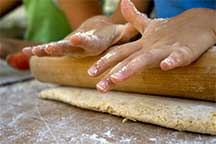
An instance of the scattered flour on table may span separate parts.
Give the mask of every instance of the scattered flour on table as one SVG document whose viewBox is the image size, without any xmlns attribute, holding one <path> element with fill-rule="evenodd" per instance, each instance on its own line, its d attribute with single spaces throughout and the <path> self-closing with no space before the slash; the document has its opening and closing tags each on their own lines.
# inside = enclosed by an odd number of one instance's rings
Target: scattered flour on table
<svg viewBox="0 0 216 144">
<path fill-rule="evenodd" d="M 112 144 L 112 143 L 105 139 L 106 138 L 100 137 L 96 134 L 91 134 L 93 135 L 87 134 L 82 134 L 82 138 L 84 142 L 86 139 L 92 140 L 90 141 L 100 144 Z"/>
<path fill-rule="evenodd" d="M 111 138 L 115 136 L 112 134 L 112 129 L 109 130 L 104 133 L 104 136 Z"/>
</svg>

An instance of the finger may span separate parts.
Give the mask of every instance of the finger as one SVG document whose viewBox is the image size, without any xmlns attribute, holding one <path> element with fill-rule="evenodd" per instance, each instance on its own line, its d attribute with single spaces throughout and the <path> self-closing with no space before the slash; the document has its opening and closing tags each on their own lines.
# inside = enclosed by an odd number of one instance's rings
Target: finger
<svg viewBox="0 0 216 144">
<path fill-rule="evenodd" d="M 168 56 L 170 52 L 169 51 L 171 50 L 167 49 L 153 49 L 149 51 L 145 51 L 141 50 L 135 53 L 130 57 L 128 58 L 132 59 L 126 65 L 116 68 L 118 69 L 117 72 L 113 73 L 110 77 L 111 77 L 111 81 L 116 84 L 120 83 L 120 82 L 124 81 L 133 75 L 147 68 L 151 67 L 158 66 L 161 60 Z"/>
<path fill-rule="evenodd" d="M 33 47 L 24 48 L 23 51 L 25 54 L 29 55 L 46 56 L 60 56 L 71 55 L 69 56 L 81 55 L 80 53 L 84 52 L 83 51 L 83 49 L 77 47 L 73 47 L 71 43 L 67 40 L 61 40 L 63 41 L 54 42 L 46 44 Z"/>
<path fill-rule="evenodd" d="M 88 32 L 78 32 L 74 34 L 69 38 L 70 40 L 73 45 L 73 46 L 85 48 L 84 49 L 94 48 L 92 47 L 97 48 L 98 46 L 99 41 L 100 41 L 98 36 L 93 34 L 94 31 L 90 31 Z"/>
<path fill-rule="evenodd" d="M 22 52 L 26 55 L 28 56 L 32 56 L 33 55 L 32 50 L 32 48 L 30 47 L 27 47 L 23 48 Z"/>
<path fill-rule="evenodd" d="M 111 89 L 114 85 L 114 84 L 111 80 L 110 78 L 106 78 L 102 80 L 98 83 L 97 83 L 96 87 L 99 92 L 104 93 L 105 93 Z"/>
<path fill-rule="evenodd" d="M 114 73 L 117 72 L 118 68 L 118 67 L 122 67 L 128 63 L 131 59 L 129 59 L 129 58 L 119 63 L 105 76 L 101 81 L 97 83 L 96 87 L 98 91 L 104 93 L 108 91 L 115 85 L 112 81 L 110 76 Z"/>
<path fill-rule="evenodd" d="M 111 50 L 97 61 L 94 65 L 89 68 L 88 73 L 91 76 L 98 76 L 104 72 L 109 68 L 115 65 L 130 55 L 142 47 L 140 45 L 139 47 L 139 42 L 137 41 L 129 43 L 122 45 L 113 47 L 113 49 Z"/>
<path fill-rule="evenodd" d="M 82 48 L 74 47 L 71 43 L 71 42 L 67 40 L 63 40 L 61 41 L 55 42 L 48 44 L 44 50 L 45 50 L 45 52 L 51 56 L 73 56 L 83 53 L 84 50 Z"/>
<path fill-rule="evenodd" d="M 169 55 L 170 51 L 169 53 L 170 50 L 156 49 L 154 50 L 149 51 L 151 52 L 143 52 L 141 49 L 140 51 L 135 53 L 123 61 L 117 64 L 105 77 L 102 81 L 97 84 L 97 88 L 101 90 L 98 91 L 106 92 L 108 91 L 117 84 L 125 80 L 134 74 L 146 68 L 150 65 L 154 65 L 154 66 L 159 64 L 159 61 Z M 104 80 L 108 80 L 109 80 L 108 82 L 106 81 L 106 84 L 104 84 Z M 100 85 L 103 84 L 102 86 Z"/>
<path fill-rule="evenodd" d="M 125 24 L 125 27 L 122 32 L 120 38 L 121 39 L 117 41 L 117 43 L 121 43 L 119 44 L 127 42 L 135 36 L 139 34 L 139 33 L 130 23 L 126 23 L 128 24 Z"/>
<path fill-rule="evenodd" d="M 48 56 L 48 54 L 43 50 L 46 48 L 47 44 L 43 44 L 45 45 L 40 45 L 31 47 L 27 47 L 23 49 L 23 53 L 29 56 L 35 55 L 38 56 Z"/>
<path fill-rule="evenodd" d="M 130 0 L 122 0 L 121 5 L 121 10 L 123 15 L 126 20 L 130 23 L 140 32 L 144 32 L 145 29 L 150 21 L 150 20 L 145 14 L 138 11 L 134 5 Z"/>
<path fill-rule="evenodd" d="M 196 58 L 193 53 L 191 49 L 187 47 L 179 47 L 175 49 L 167 58 L 163 60 L 160 64 L 161 69 L 167 71 L 165 70 L 170 70 L 176 68 L 176 67 L 185 66 L 191 64 Z"/>
</svg>

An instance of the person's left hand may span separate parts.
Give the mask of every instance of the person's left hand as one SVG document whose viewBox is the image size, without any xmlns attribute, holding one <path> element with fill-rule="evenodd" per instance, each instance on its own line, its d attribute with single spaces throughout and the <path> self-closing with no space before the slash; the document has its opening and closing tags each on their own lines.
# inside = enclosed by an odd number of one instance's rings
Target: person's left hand
<svg viewBox="0 0 216 144">
<path fill-rule="evenodd" d="M 170 70 L 179 67 L 188 65 L 195 61 L 199 56 L 216 43 L 216 28 L 214 22 L 213 22 L 216 18 L 216 11 L 208 9 L 192 9 L 185 12 L 178 16 L 168 19 L 154 19 L 152 20 L 148 19 L 146 15 L 137 11 L 133 4 L 128 0 L 122 0 L 121 6 L 123 15 L 127 21 L 131 24 L 142 34 L 142 38 L 136 41 L 122 45 L 113 47 L 107 54 L 99 59 L 88 71 L 90 76 L 98 76 L 100 75 L 111 67 L 115 66 L 97 85 L 97 89 L 102 92 L 106 92 L 114 86 L 119 83 L 124 81 L 134 75 L 134 74 L 150 67 L 159 67 L 163 70 Z"/>
<path fill-rule="evenodd" d="M 104 16 L 95 16 L 91 18 L 90 18 L 81 24 L 82 25 L 64 39 L 56 42 L 52 42 L 47 44 L 40 45 L 32 47 L 28 47 L 23 49 L 23 52 L 28 55 L 35 55 L 40 57 L 47 56 L 70 56 L 78 58 L 83 58 L 83 57 L 99 55 L 112 45 L 117 43 L 121 43 L 127 41 L 138 33 L 136 29 L 129 24 L 114 24 L 111 19 L 110 17 Z"/>
</svg>

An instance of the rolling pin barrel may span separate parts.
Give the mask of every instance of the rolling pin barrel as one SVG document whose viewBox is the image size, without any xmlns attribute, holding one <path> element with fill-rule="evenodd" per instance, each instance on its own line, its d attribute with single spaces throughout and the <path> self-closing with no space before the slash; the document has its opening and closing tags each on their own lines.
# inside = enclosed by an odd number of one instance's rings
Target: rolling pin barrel
<svg viewBox="0 0 216 144">
<path fill-rule="evenodd" d="M 131 78 L 124 82 L 114 88 L 114 90 L 141 93 L 174 96 L 189 98 L 216 101 L 216 47 L 212 47 L 195 62 L 189 66 L 175 69 L 170 71 L 163 71 L 158 68 L 154 68 L 148 69 L 142 72 L 137 74 Z M 45 82 L 53 83 L 70 86 L 87 87 L 91 88 L 95 88 L 96 83 L 102 78 L 93 78 L 87 75 L 87 69 L 100 57 L 92 57 L 81 59 L 76 59 L 69 57 L 62 57 L 58 58 L 50 57 L 32 57 L 31 62 L 31 69 L 34 76 L 39 80 Z"/>
</svg>

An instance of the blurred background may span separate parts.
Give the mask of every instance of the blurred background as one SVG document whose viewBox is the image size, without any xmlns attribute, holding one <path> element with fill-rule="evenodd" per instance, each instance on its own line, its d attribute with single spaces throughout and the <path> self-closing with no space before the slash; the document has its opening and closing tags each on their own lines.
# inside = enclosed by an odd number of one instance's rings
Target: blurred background
<svg viewBox="0 0 216 144">
<path fill-rule="evenodd" d="M 23 39 L 25 32 L 27 24 L 27 20 L 24 6 L 21 6 L 19 7 L 3 17 L 4 18 L 0 18 L 0 37 L 14 38 L 19 39 Z M 110 15 L 115 9 L 118 4 L 119 0 L 104 0 L 103 3 L 103 8 L 104 12 L 106 15 Z"/>
</svg>

